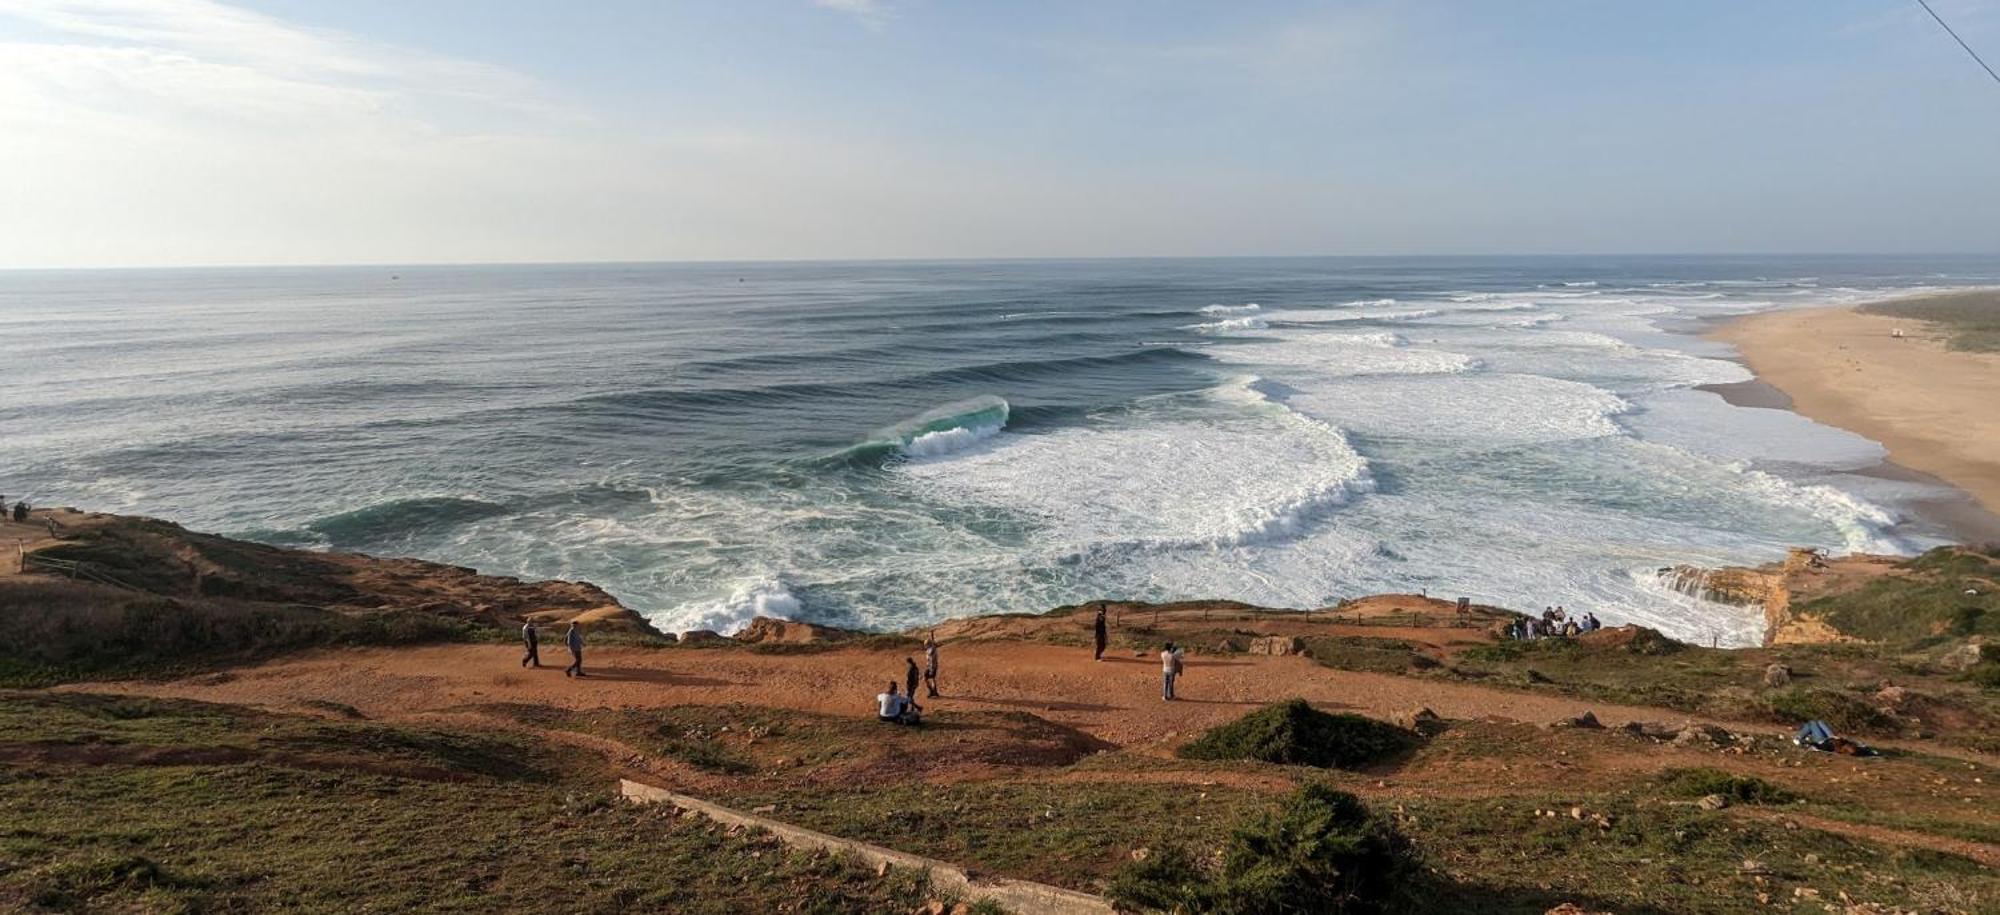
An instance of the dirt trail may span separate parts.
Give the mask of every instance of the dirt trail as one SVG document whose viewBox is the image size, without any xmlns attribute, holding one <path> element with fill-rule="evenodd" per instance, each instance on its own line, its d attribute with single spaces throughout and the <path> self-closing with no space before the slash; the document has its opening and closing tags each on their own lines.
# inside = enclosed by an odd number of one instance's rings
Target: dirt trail
<svg viewBox="0 0 2000 915">
<path fill-rule="evenodd" d="M 523 670 L 512 646 L 450 645 L 429 647 L 315 652 L 229 673 L 168 682 L 93 683 L 72 688 L 289 708 L 311 700 L 349 704 L 372 718 L 395 719 L 431 714 L 474 703 L 517 702 L 577 709 L 740 703 L 859 717 L 873 715 L 872 697 L 903 673 L 902 652 L 848 649 L 802 654 L 764 654 L 735 650 L 592 649 L 585 656 L 592 676 L 578 681 L 564 677 L 559 666 Z M 1492 717 L 1543 725 L 1590 710 L 1612 727 L 1628 720 L 1682 721 L 1685 713 L 1326 668 L 1301 657 L 1236 656 L 1188 659 L 1176 703 L 1160 701 L 1158 660 L 1123 656 L 1092 662 L 1088 650 L 1025 642 L 986 641 L 946 645 L 942 661 L 942 698 L 927 701 L 936 709 L 1023 710 L 1122 746 L 1175 743 L 1263 704 L 1296 696 L 1326 708 L 1385 718 L 1422 706 L 1452 720 Z"/>
</svg>

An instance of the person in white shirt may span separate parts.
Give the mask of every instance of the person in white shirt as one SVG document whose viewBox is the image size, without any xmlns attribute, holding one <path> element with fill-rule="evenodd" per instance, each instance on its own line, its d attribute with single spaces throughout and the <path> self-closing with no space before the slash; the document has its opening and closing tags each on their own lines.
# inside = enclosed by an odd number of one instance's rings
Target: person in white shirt
<svg viewBox="0 0 2000 915">
<path fill-rule="evenodd" d="M 1170 642 L 1165 645 L 1161 655 L 1163 682 L 1163 700 L 1172 701 L 1176 699 L 1175 691 L 1176 681 L 1182 669 L 1183 651 Z"/>
<path fill-rule="evenodd" d="M 878 720 L 887 723 L 914 725 L 920 721 L 921 709 L 914 702 L 899 694 L 897 684 L 892 680 L 888 685 L 886 692 L 879 694 L 876 698 L 878 705 Z"/>
</svg>

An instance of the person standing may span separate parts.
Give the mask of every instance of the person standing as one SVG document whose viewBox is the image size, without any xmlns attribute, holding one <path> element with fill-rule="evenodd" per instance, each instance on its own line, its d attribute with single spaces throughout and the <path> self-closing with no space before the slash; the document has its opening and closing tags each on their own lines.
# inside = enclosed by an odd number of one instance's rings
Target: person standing
<svg viewBox="0 0 2000 915">
<path fill-rule="evenodd" d="M 925 645 L 926 662 L 924 672 L 924 678 L 928 697 L 934 698 L 939 696 L 937 681 L 939 670 L 939 646 L 934 630 L 928 635 Z"/>
<path fill-rule="evenodd" d="M 1106 647 L 1108 634 L 1106 612 L 1105 608 L 1101 606 L 1096 611 L 1094 622 L 1094 661 L 1101 661 Z"/>
<path fill-rule="evenodd" d="M 566 642 L 573 659 L 571 665 L 565 669 L 565 676 L 584 677 L 583 660 L 584 637 L 582 629 L 579 623 L 572 621 L 566 633 Z"/>
<path fill-rule="evenodd" d="M 542 666 L 539 660 L 539 635 L 532 620 L 526 620 L 522 629 L 522 635 L 525 653 L 521 663 L 523 667 L 530 667 L 538 668 Z"/>
<path fill-rule="evenodd" d="M 921 674 L 920 669 L 913 658 L 906 657 L 905 686 L 905 694 L 912 702 L 917 694 Z"/>
<path fill-rule="evenodd" d="M 1176 699 L 1176 682 L 1182 668 L 1182 651 L 1171 642 L 1167 642 L 1161 654 L 1163 685 L 1163 701 L 1172 701 Z"/>
</svg>

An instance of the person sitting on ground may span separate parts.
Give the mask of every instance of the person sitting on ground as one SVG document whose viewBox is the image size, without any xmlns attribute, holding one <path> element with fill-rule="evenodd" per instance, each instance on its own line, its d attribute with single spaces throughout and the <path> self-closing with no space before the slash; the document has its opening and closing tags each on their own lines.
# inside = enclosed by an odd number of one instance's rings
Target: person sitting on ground
<svg viewBox="0 0 2000 915">
<path fill-rule="evenodd" d="M 30 509 L 28 504 L 24 499 L 16 502 L 13 508 L 13 519 L 17 522 L 27 522 Z"/>
<path fill-rule="evenodd" d="M 893 680 L 887 684 L 886 691 L 877 695 L 876 700 L 878 704 L 878 720 L 887 723 L 896 723 L 900 721 L 906 702 L 898 692 L 898 686 Z"/>
<path fill-rule="evenodd" d="M 1574 639 L 1581 633 L 1581 628 L 1577 622 L 1573 620 L 1564 623 L 1562 633 L 1564 637 Z"/>
<path fill-rule="evenodd" d="M 878 720 L 885 723 L 893 723 L 907 725 L 917 725 L 921 719 L 921 708 L 913 701 L 898 693 L 898 686 L 894 681 L 890 681 L 885 692 L 875 697 L 878 704 Z"/>
</svg>

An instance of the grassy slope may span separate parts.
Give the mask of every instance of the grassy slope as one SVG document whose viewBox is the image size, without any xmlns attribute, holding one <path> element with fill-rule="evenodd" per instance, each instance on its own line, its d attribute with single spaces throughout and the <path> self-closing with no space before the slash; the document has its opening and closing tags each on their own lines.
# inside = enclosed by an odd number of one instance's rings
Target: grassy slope
<svg viewBox="0 0 2000 915">
<path fill-rule="evenodd" d="M 1916 299 L 1878 303 L 1862 307 L 1862 312 L 1933 322 L 1943 326 L 1950 334 L 1952 348 L 1973 351 L 2000 351 L 2000 291 L 1978 291 L 1925 297 Z"/>
<path fill-rule="evenodd" d="M 0 773 L 0 910 L 264 911 L 597 911 L 643 909 L 695 912 L 781 911 L 832 912 L 910 910 L 924 897 L 910 876 L 882 879 L 832 858 L 788 853 L 767 838 L 733 834 L 652 808 L 630 807 L 608 795 L 609 775 L 582 761 L 523 739 L 262 714 L 205 704 L 10 693 L 0 698 L 0 748 L 15 753 Z M 213 753 L 217 747 L 256 754 L 256 763 L 72 765 L 17 757 L 28 743 L 46 752 L 107 752 L 131 762 L 170 763 L 163 751 Z"/>
</svg>

